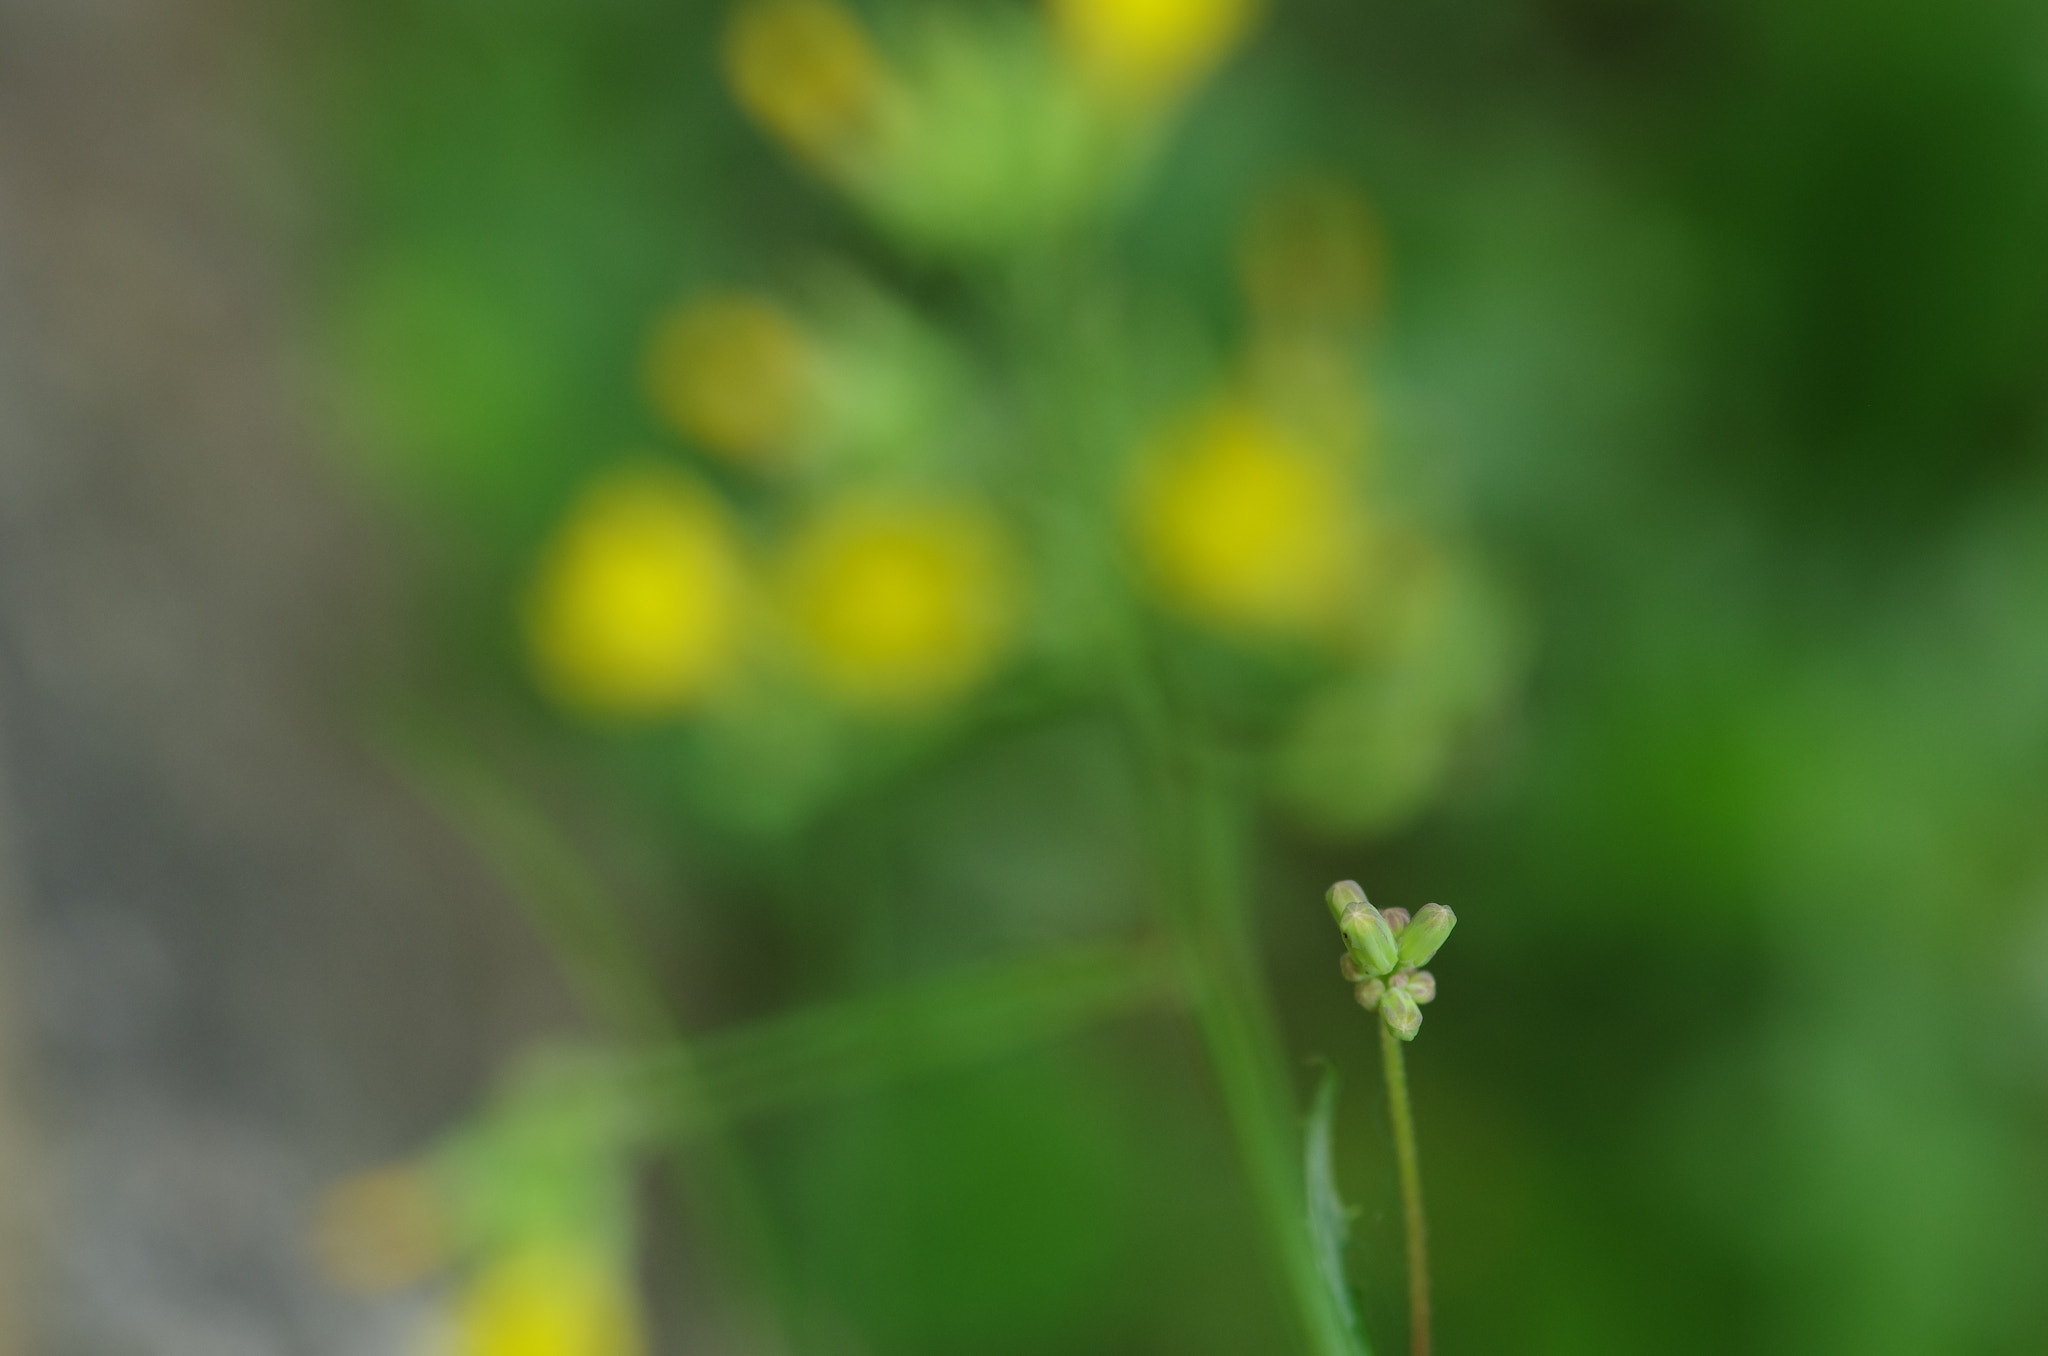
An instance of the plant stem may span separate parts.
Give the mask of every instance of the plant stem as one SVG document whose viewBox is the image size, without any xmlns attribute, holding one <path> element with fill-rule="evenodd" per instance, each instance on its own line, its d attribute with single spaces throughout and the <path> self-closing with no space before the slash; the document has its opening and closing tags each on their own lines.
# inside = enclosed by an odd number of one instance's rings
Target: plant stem
<svg viewBox="0 0 2048 1356">
<path fill-rule="evenodd" d="M 1405 1216 L 1409 1288 L 1411 1356 L 1428 1356 L 1431 1349 L 1431 1323 L 1427 1253 L 1427 1234 L 1414 1126 L 1405 1070 L 1404 1044 L 1384 1022 L 1378 1022 L 1389 1102 Z"/>
<path fill-rule="evenodd" d="M 1253 935 L 1244 918 L 1241 816 L 1224 791 L 1213 786 L 1190 807 L 1192 886 L 1182 906 L 1171 909 L 1184 951 L 1189 993 L 1212 1062 L 1252 1192 L 1283 1280 L 1313 1350 L 1324 1356 L 1351 1352 L 1350 1338 L 1316 1262 L 1304 1210 L 1305 1190 L 1299 1161 L 1292 1089 L 1286 1075 L 1285 1047 L 1259 969 Z"/>
<path fill-rule="evenodd" d="M 1067 600 L 1099 641 L 1090 656 L 1111 679 L 1121 721 L 1143 784 L 1159 900 L 1172 937 L 1182 987 L 1199 1027 L 1268 1248 L 1307 1341 L 1315 1356 L 1355 1356 L 1350 1326 L 1322 1277 L 1309 1233 L 1288 1056 L 1262 975 L 1245 899 L 1246 809 L 1212 735 L 1169 690 L 1149 625 L 1120 588 L 1134 573 L 1121 553 L 1121 479 L 1125 449 L 1115 441 L 1119 403 L 1103 395 L 1128 365 L 1128 348 L 1097 288 L 1056 267 L 1018 277 L 995 303 L 1039 378 L 1030 411 L 1047 457 L 1040 526 L 1070 569 Z"/>
<path fill-rule="evenodd" d="M 1207 732 L 1172 710 L 1141 646 L 1131 646 L 1122 675 L 1125 713 L 1148 783 L 1156 866 L 1185 991 L 1203 1039 L 1272 1258 L 1310 1348 L 1318 1356 L 1352 1356 L 1357 1347 L 1316 1261 L 1304 1208 L 1305 1195 L 1285 1046 L 1262 976 L 1245 900 L 1246 814 Z"/>
</svg>

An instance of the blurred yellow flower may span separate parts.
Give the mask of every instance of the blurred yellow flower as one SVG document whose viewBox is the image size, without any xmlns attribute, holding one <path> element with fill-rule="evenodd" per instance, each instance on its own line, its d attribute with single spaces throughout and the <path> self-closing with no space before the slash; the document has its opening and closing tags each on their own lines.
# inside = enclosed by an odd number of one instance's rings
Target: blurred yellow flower
<svg viewBox="0 0 2048 1356">
<path fill-rule="evenodd" d="M 792 624 L 808 660 L 827 687 L 847 699 L 883 705 L 935 702 L 962 691 L 987 674 L 1009 641 L 1014 625 L 1014 585 L 1006 542 L 995 520 L 974 506 L 958 503 L 896 503 L 851 499 L 830 506 L 802 530 L 791 549 L 784 580 Z"/>
<path fill-rule="evenodd" d="M 889 87 L 889 75 L 855 14 L 833 0 L 745 0 L 734 14 L 727 32 L 724 54 L 727 77 L 741 105 L 762 126 L 816 166 L 832 174 L 854 170 L 879 130 Z"/>
<path fill-rule="evenodd" d="M 1257 319 L 1265 325 L 1286 327 L 1346 325 L 1368 318 L 1378 307 L 1384 282 L 1385 246 L 1378 218 L 1365 198 L 1342 180 L 1316 177 L 1286 183 L 1257 204 L 1239 240 L 1239 272 L 1246 296 Z"/>
<path fill-rule="evenodd" d="M 552 694 L 569 705 L 615 714 L 645 716 L 681 710 L 703 701 L 730 671 L 738 658 L 743 602 L 743 568 L 736 534 L 724 505 L 704 485 L 652 467 L 611 472 L 584 490 L 544 555 L 526 607 L 526 633 L 541 682 Z"/>
<path fill-rule="evenodd" d="M 1230 627 L 1273 631 L 1312 630 L 1334 620 L 1356 576 L 1366 517 L 1340 460 L 1300 441 L 1261 412 L 1239 403 L 1213 409 L 1142 464 L 1135 484 L 1134 523 L 1142 556 L 1167 600 L 1204 620 Z"/>
<path fill-rule="evenodd" d="M 324 1193 L 316 1208 L 311 1245 L 321 1272 L 338 1287 L 354 1292 L 375 1293 L 402 1287 L 424 1278 L 446 1260 L 449 1247 L 444 1203 L 424 1169 L 407 1165 L 368 1170 L 341 1180 Z"/>
<path fill-rule="evenodd" d="M 596 1249 L 558 1245 L 529 1245 L 487 1263 L 464 1287 L 457 1305 L 455 1356 L 640 1356 L 645 1347 L 634 1299 L 618 1264 Z"/>
<path fill-rule="evenodd" d="M 816 391 L 816 359 L 807 336 L 793 318 L 768 299 L 740 294 L 722 294 L 701 298 L 676 309 L 657 324 L 648 350 L 646 377 L 649 392 L 659 412 L 678 431 L 713 452 L 743 464 L 764 464 L 785 453 L 802 432 Z"/>
<path fill-rule="evenodd" d="M 1257 0 L 1051 0 L 1054 26 L 1069 59 L 1096 90 L 1111 101 L 1128 106 L 1156 107 L 1168 104 L 1206 77 L 1242 39 L 1259 9 Z"/>
</svg>

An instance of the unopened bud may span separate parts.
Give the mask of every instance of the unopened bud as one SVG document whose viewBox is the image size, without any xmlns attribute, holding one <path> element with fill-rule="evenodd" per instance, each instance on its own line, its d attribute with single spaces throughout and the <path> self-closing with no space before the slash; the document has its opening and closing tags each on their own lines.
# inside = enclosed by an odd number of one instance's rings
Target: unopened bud
<svg viewBox="0 0 2048 1356">
<path fill-rule="evenodd" d="M 1399 985 L 1419 1004 L 1426 1004 L 1432 1001 L 1436 995 L 1436 983 L 1433 976 L 1429 971 L 1405 971 Z"/>
<path fill-rule="evenodd" d="M 1370 906 L 1364 890 L 1355 881 L 1345 880 L 1333 884 L 1326 893 L 1326 899 L 1333 918 L 1341 927 L 1346 913 L 1359 906 Z"/>
<path fill-rule="evenodd" d="M 1375 1009 L 1381 1001 L 1387 990 L 1383 980 L 1369 976 L 1355 985 L 1354 994 L 1357 1002 L 1363 1007 L 1369 1010 Z"/>
<path fill-rule="evenodd" d="M 1414 966 L 1426 964 L 1435 954 L 1450 934 L 1456 922 L 1455 913 L 1440 904 L 1430 903 L 1419 911 L 1399 939 L 1399 959 L 1404 964 Z"/>
<path fill-rule="evenodd" d="M 1410 911 L 1397 907 L 1385 909 L 1381 911 L 1390 928 L 1398 937 L 1409 924 L 1411 920 Z"/>
<path fill-rule="evenodd" d="M 1369 904 L 1361 904 L 1347 911 L 1340 920 L 1340 926 L 1352 956 L 1363 969 L 1372 974 L 1384 975 L 1394 970 L 1399 962 L 1399 944 L 1383 916 Z"/>
<path fill-rule="evenodd" d="M 1355 983 L 1366 978 L 1366 973 L 1352 957 L 1348 951 L 1340 955 L 1340 972 L 1346 981 Z"/>
<path fill-rule="evenodd" d="M 1417 1033 L 1422 1022 L 1422 1014 L 1415 1000 L 1405 988 L 1389 988 L 1381 998 L 1378 1009 L 1388 1028 L 1402 1041 L 1412 1041 Z"/>
</svg>

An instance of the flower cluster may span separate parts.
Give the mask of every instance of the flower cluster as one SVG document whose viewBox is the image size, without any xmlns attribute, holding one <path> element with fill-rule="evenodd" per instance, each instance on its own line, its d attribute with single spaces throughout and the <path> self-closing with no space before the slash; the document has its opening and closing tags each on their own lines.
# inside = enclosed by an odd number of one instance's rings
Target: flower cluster
<svg viewBox="0 0 2048 1356">
<path fill-rule="evenodd" d="M 953 346 L 876 289 L 840 279 L 799 306 L 753 291 L 702 292 L 659 317 L 645 350 L 642 388 L 662 427 L 716 466 L 708 476 L 640 458 L 589 481 L 542 552 L 525 604 L 525 634 L 540 686 L 564 705 L 593 714 L 635 720 L 712 716 L 747 704 L 760 711 L 807 689 L 840 706 L 898 712 L 936 709 L 987 680 L 1018 642 L 1028 603 L 1015 533 L 982 495 L 960 449 L 982 438 Z M 1237 47 L 1257 14 L 1253 0 L 1054 0 L 1036 21 L 935 11 L 887 50 L 840 0 L 742 0 L 728 26 L 723 61 L 736 102 L 797 160 L 914 249 L 968 258 L 1012 249 L 1113 200 L 1141 147 L 1127 129 L 1158 124 Z M 1346 515 L 1353 499 L 1338 461 L 1261 408 L 1241 399 L 1188 424 L 1137 473 L 1132 527 L 1163 595 L 1194 617 L 1253 630 L 1297 627 L 1331 613 L 1360 536 Z"/>
<path fill-rule="evenodd" d="M 1339 966 L 1362 1007 L 1378 1012 L 1388 1030 L 1403 1041 L 1415 1039 L 1422 1021 L 1420 1006 L 1433 1000 L 1437 989 L 1432 973 L 1419 968 L 1434 956 L 1457 923 L 1453 911 L 1433 902 L 1412 917 L 1403 909 L 1376 910 L 1357 882 L 1345 880 L 1332 886 L 1325 897 L 1347 945 Z"/>
<path fill-rule="evenodd" d="M 1041 10 L 932 7 L 874 29 L 842 0 L 739 0 L 721 54 L 734 99 L 764 133 L 920 265 L 977 272 L 1003 297 L 1019 277 L 1045 291 L 1043 341 L 1058 347 L 1101 328 L 1134 362 L 1085 362 L 1000 351 L 951 331 L 954 316 L 839 264 L 814 265 L 772 291 L 711 285 L 653 316 L 640 359 L 640 388 L 661 448 L 591 474 L 538 551 L 521 618 L 538 688 L 566 708 L 612 721 L 685 723 L 700 782 L 723 784 L 715 812 L 760 807 L 759 826 L 794 824 L 831 794 L 880 725 L 931 732 L 1008 674 L 1002 694 L 1083 689 L 1101 628 L 1154 609 L 1189 656 L 1229 651 L 1274 716 L 1265 787 L 1303 826 L 1346 837 L 1394 825 L 1425 804 L 1452 767 L 1450 749 L 1493 703 L 1511 659 L 1491 596 L 1464 555 L 1388 487 L 1368 355 L 1379 324 L 1386 250 L 1376 211 L 1348 182 L 1312 175 L 1268 185 L 1250 207 L 1235 251 L 1242 335 L 1185 382 L 1151 362 L 1164 321 L 1138 302 L 1107 308 L 1075 242 L 1128 205 L 1173 118 L 1251 34 L 1263 0 L 1045 0 Z M 1109 465 L 1083 483 L 1048 437 Z M 1073 550 L 1082 521 L 1120 534 L 1109 550 Z M 1057 420 L 1016 416 L 1046 402 L 1061 407 Z"/>
</svg>

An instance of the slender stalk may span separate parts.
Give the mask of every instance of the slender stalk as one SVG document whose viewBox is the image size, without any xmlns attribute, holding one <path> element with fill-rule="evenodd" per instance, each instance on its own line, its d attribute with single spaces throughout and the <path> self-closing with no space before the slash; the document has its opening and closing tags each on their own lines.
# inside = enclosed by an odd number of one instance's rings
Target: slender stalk
<svg viewBox="0 0 2048 1356">
<path fill-rule="evenodd" d="M 1249 928 L 1244 925 L 1241 863 L 1236 860 L 1241 829 L 1229 801 L 1220 798 L 1196 813 L 1192 887 L 1182 904 L 1170 911 L 1182 946 L 1190 998 L 1209 1053 L 1251 1191 L 1283 1281 L 1312 1349 L 1321 1356 L 1338 1356 L 1351 1350 L 1346 1331 L 1318 1268 L 1305 1220 L 1292 1091 L 1286 1076 L 1285 1048 L 1260 975 Z"/>
<path fill-rule="evenodd" d="M 1205 732 L 1174 716 L 1141 648 L 1132 646 L 1122 675 L 1126 714 L 1139 756 L 1148 773 L 1157 868 L 1186 993 L 1205 1045 L 1267 1245 L 1310 1350 L 1321 1356 L 1349 1356 L 1355 1350 L 1350 1331 L 1319 1269 L 1303 1209 L 1304 1195 L 1286 1050 L 1259 966 L 1255 936 L 1247 917 L 1245 881 L 1245 812 Z"/>
<path fill-rule="evenodd" d="M 1404 1044 L 1384 1022 L 1379 1022 L 1382 1052 L 1404 1209 L 1408 1266 L 1411 1344 L 1411 1356 L 1428 1356 L 1431 1349 L 1431 1322 L 1427 1252 L 1427 1234 L 1414 1125 L 1405 1071 Z"/>
<path fill-rule="evenodd" d="M 1321 1276 L 1305 1216 L 1295 1105 L 1286 1047 L 1267 995 L 1244 895 L 1245 809 L 1208 732 L 1171 695 L 1145 621 L 1118 585 L 1133 573 L 1119 553 L 1123 448 L 1104 440 L 1118 424 L 1117 404 L 1102 393 L 1128 361 L 1112 310 L 1102 311 L 1100 279 L 1086 279 L 1072 259 L 1047 259 L 1009 279 L 1010 286 L 992 301 L 1035 380 L 1029 410 L 1048 457 L 1043 467 L 1042 529 L 1070 568 L 1068 599 L 1093 622 L 1096 658 L 1111 678 L 1125 734 L 1144 782 L 1155 872 L 1184 990 L 1202 1036 L 1273 1262 L 1315 1356 L 1352 1356 L 1350 1329 Z"/>
</svg>

